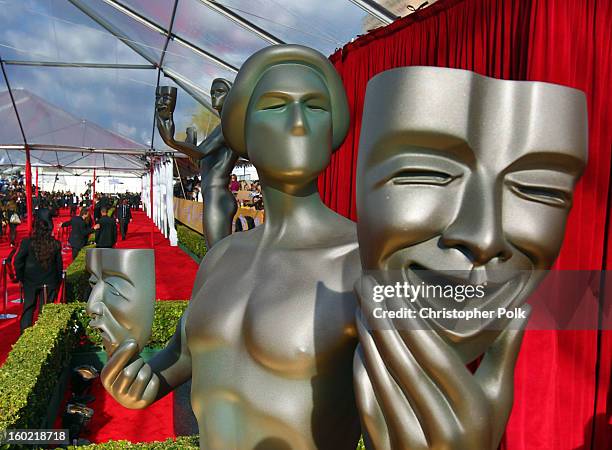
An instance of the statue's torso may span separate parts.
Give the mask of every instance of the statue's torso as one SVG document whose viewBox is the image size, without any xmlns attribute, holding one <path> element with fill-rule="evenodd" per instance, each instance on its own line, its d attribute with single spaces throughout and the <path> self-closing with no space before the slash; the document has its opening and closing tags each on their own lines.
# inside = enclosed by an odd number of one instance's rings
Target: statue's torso
<svg viewBox="0 0 612 450">
<path fill-rule="evenodd" d="M 229 178 L 232 171 L 239 156 L 224 144 L 214 152 L 200 159 L 200 171 L 202 186 L 203 190 L 213 187 L 221 187 L 228 190 Z"/>
<path fill-rule="evenodd" d="M 275 449 L 354 448 L 359 434 L 358 416 L 354 404 L 352 384 L 352 358 L 357 341 L 354 322 L 355 301 L 352 288 L 360 266 L 356 242 L 338 242 L 332 246 L 304 250 L 257 248 L 262 229 L 230 236 L 231 241 L 213 267 L 202 266 L 203 287 L 192 297 L 186 326 L 187 342 L 192 360 L 192 405 L 199 423 L 203 449 Z"/>
</svg>

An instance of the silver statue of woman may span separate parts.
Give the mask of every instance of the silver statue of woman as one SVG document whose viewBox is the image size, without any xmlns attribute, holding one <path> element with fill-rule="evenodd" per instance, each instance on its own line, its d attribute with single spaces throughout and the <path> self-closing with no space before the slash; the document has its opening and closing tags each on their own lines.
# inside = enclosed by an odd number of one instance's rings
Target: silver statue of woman
<svg viewBox="0 0 612 450">
<path fill-rule="evenodd" d="M 192 293 L 192 300 L 169 345 L 147 365 L 139 358 L 131 362 L 139 351 L 134 341 L 126 341 L 110 359 L 101 376 L 104 386 L 119 403 L 131 408 L 144 408 L 191 377 L 193 409 L 198 421 L 202 449 L 355 449 L 361 431 L 352 385 L 352 360 L 357 341 L 354 316 L 356 307 L 353 286 L 360 272 L 355 224 L 324 206 L 317 190 L 317 176 L 329 165 L 332 152 L 342 143 L 348 129 L 348 106 L 341 80 L 330 62 L 322 54 L 299 45 L 271 46 L 251 56 L 239 72 L 222 112 L 222 128 L 229 147 L 249 157 L 261 177 L 266 208 L 266 223 L 250 231 L 234 234 L 215 245 L 203 260 Z"/>
<path fill-rule="evenodd" d="M 174 138 L 175 130 L 173 115 L 176 103 L 177 89 L 174 87 L 160 86 L 156 93 L 157 127 L 161 137 L 167 145 L 200 162 L 201 182 L 204 206 L 202 219 L 206 244 L 209 249 L 220 240 L 231 234 L 233 218 L 237 210 L 237 203 L 229 188 L 229 177 L 238 158 L 237 154 L 226 144 L 220 125 L 215 128 L 198 146 L 196 130 L 191 127 L 187 129 L 187 141 L 179 141 Z M 230 81 L 217 77 L 212 83 L 210 92 L 212 107 L 221 115 L 225 100 L 232 86 Z"/>
</svg>

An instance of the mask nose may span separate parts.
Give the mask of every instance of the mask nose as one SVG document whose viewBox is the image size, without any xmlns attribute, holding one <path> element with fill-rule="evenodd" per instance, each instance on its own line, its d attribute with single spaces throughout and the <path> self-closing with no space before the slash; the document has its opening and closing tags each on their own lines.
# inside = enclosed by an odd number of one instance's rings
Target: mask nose
<svg viewBox="0 0 612 450">
<path fill-rule="evenodd" d="M 86 313 L 91 316 L 96 315 L 103 315 L 103 307 L 102 303 L 103 297 L 103 290 L 101 286 L 101 282 L 98 282 L 93 288 L 86 305 Z"/>
<path fill-rule="evenodd" d="M 459 210 L 455 219 L 443 233 L 440 242 L 443 247 L 456 249 L 460 251 L 475 265 L 484 265 L 496 258 L 507 261 L 512 255 L 512 250 L 503 233 L 501 200 L 498 195 L 494 182 L 489 183 L 477 178 L 468 183 Z"/>
<path fill-rule="evenodd" d="M 306 135 L 307 131 L 307 126 L 306 121 L 302 107 L 299 103 L 292 103 L 289 105 L 290 111 L 290 124 L 291 134 L 295 136 L 302 136 Z"/>
</svg>

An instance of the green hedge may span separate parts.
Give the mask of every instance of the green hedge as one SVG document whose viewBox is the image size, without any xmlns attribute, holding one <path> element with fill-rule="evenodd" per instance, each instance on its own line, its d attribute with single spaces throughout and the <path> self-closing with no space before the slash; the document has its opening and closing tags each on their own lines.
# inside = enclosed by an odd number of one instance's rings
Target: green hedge
<svg viewBox="0 0 612 450">
<path fill-rule="evenodd" d="M 49 401 L 62 371 L 69 364 L 71 356 L 85 330 L 78 323 L 78 312 L 83 306 L 76 304 L 48 304 L 44 308 L 36 324 L 26 330 L 14 345 L 5 362 L 0 369 L 0 429 L 15 429 L 40 428 L 42 418 L 46 417 Z"/>
<path fill-rule="evenodd" d="M 194 449 L 199 449 L 199 440 L 197 436 L 190 436 L 188 437 L 179 437 L 161 442 L 139 443 L 135 444 L 127 441 L 111 441 L 100 444 L 94 444 L 76 447 L 70 446 L 69 449 L 100 450 L 171 450 Z M 360 441 L 356 450 L 365 450 L 365 447 L 362 441 Z"/>
<path fill-rule="evenodd" d="M 140 443 L 131 443 L 127 441 L 111 441 L 100 444 L 93 444 L 85 446 L 80 446 L 76 447 L 72 446 L 68 447 L 69 449 L 88 450 L 129 450 L 133 449 L 144 450 L 171 450 L 194 449 L 199 449 L 199 440 L 197 436 L 191 436 L 187 437 L 179 437 L 160 442 Z"/>
<path fill-rule="evenodd" d="M 206 253 L 207 249 L 205 241 L 204 236 L 200 234 L 186 226 L 177 223 L 176 225 L 178 241 L 188 250 L 201 260 Z"/>
<path fill-rule="evenodd" d="M 77 256 L 66 270 L 66 302 L 73 302 L 84 301 L 88 298 L 90 290 L 89 278 L 90 276 L 86 269 L 86 249 L 93 248 L 96 246 L 90 245 L 81 249 Z"/>
</svg>

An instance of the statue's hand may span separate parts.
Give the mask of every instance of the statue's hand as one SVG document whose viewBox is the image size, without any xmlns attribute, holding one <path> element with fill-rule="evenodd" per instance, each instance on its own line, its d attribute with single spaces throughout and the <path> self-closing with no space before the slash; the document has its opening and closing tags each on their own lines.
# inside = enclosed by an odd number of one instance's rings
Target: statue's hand
<svg viewBox="0 0 612 450">
<path fill-rule="evenodd" d="M 185 142 L 191 144 L 195 146 L 197 146 L 197 131 L 195 127 L 188 127 L 186 130 L 186 137 Z"/>
<path fill-rule="evenodd" d="M 135 340 L 128 339 L 119 346 L 112 355 L 102 370 L 100 377 L 104 387 L 119 404 L 131 409 L 142 409 L 152 404 L 157 397 L 159 389 L 159 379 L 148 364 L 140 357 L 133 359 L 139 353 L 138 345 Z"/>
<path fill-rule="evenodd" d="M 457 450 L 487 450 L 496 448 L 502 436 L 512 405 L 513 373 L 522 337 L 526 319 L 516 319 L 499 336 L 486 353 L 476 373 L 472 374 L 465 366 L 453 348 L 424 323 L 416 323 L 415 329 L 404 329 L 393 319 L 371 330 L 367 326 L 367 318 L 373 316 L 373 304 L 370 300 L 376 281 L 365 276 L 356 287 L 360 308 L 357 318 L 360 345 L 355 356 L 354 372 L 357 403 L 370 440 L 375 449 L 399 448 L 413 450 L 441 448 Z"/>
</svg>

